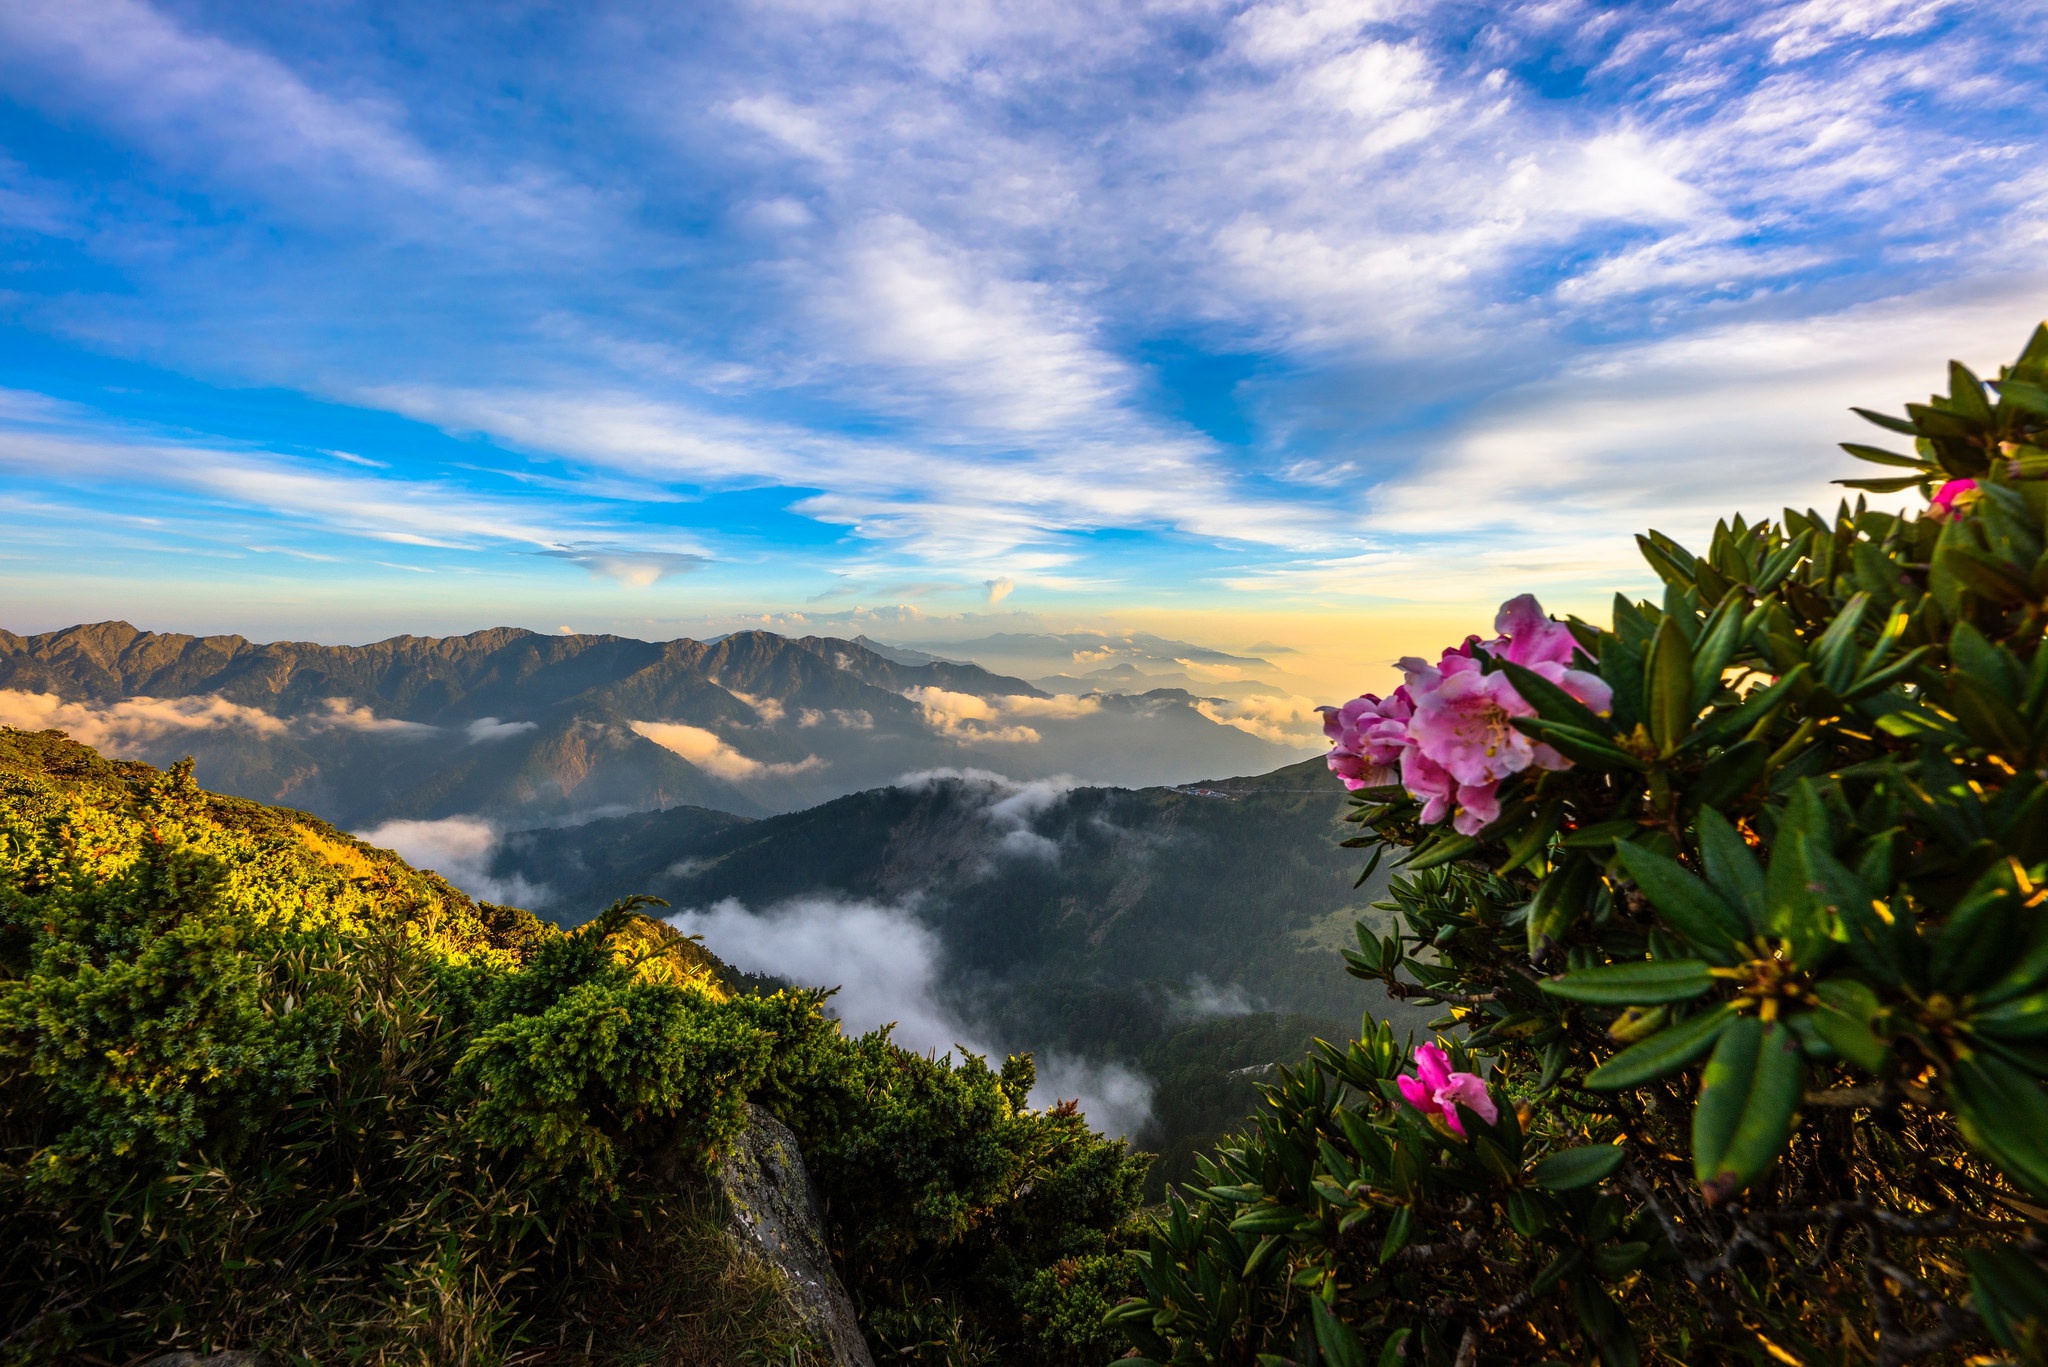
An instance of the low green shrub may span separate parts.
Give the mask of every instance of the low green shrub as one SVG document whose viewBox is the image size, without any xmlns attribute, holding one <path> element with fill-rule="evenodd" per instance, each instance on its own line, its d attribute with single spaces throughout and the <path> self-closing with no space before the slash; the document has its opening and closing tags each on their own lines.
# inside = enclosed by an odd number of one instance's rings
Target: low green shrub
<svg viewBox="0 0 2048 1367">
<path fill-rule="evenodd" d="M 1008 1362 L 1077 1363 L 1101 1343 L 1107 1257 L 1136 1205 L 1142 1163 L 1065 1112 L 1029 1112 L 1030 1060 L 923 1059 L 877 1035 L 845 1038 L 814 991 L 734 995 L 705 950 L 625 902 L 567 935 L 520 911 L 482 904 L 310 818 L 204 793 L 189 772 L 109 763 L 56 734 L 0 733 L 0 1361 L 121 1361 L 154 1348 L 260 1347 L 299 1361 L 494 1363 L 505 1361 L 801 1361 L 809 1351 L 766 1272 L 723 1235 L 705 1174 L 744 1125 L 749 1100 L 778 1112 L 806 1144 L 848 1284 L 880 1347 L 937 1362 L 987 1349 Z"/>
</svg>

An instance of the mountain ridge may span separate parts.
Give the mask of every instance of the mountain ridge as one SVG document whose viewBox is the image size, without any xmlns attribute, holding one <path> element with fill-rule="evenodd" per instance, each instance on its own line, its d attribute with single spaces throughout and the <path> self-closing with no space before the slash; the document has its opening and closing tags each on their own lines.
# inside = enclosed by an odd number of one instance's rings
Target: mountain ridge
<svg viewBox="0 0 2048 1367">
<path fill-rule="evenodd" d="M 908 663 L 840 638 L 742 631 L 711 641 L 649 641 L 607 634 L 554 635 L 508 626 L 448 637 L 401 635 L 359 646 L 160 633 L 112 619 L 27 636 L 0 630 L 0 723 L 67 730 L 126 756 L 161 764 L 192 753 L 207 784 L 260 801 L 287 801 L 348 825 L 471 817 L 512 829 L 691 804 L 750 816 L 799 809 L 925 768 L 986 766 L 1030 778 L 1070 770 L 1093 782 L 1188 774 L 1201 761 L 1249 767 L 1290 757 L 1288 750 L 1204 717 L 1191 695 L 1054 697 L 1025 680 L 947 659 Z"/>
</svg>

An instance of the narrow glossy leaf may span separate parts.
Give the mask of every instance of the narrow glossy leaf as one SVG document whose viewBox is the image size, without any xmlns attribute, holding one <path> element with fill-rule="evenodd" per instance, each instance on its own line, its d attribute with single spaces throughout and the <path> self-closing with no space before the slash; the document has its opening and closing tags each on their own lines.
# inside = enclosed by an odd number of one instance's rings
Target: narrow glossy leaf
<svg viewBox="0 0 2048 1367">
<path fill-rule="evenodd" d="M 1822 1007 L 1805 1014 L 1813 1030 L 1841 1057 L 1872 1074 L 1882 1073 L 1889 1060 L 1890 1051 L 1865 1022 L 1828 1007 Z"/>
<path fill-rule="evenodd" d="M 1667 614 L 1660 626 L 1650 658 L 1645 683 L 1644 713 L 1653 739 L 1665 756 L 1671 754 L 1690 730 L 1693 715 L 1689 706 L 1693 655 L 1691 643 L 1673 615 Z"/>
<path fill-rule="evenodd" d="M 1881 465 L 1921 470 L 1931 470 L 1930 463 L 1915 457 L 1910 457 L 1862 443 L 1838 443 L 1843 450 L 1859 459 Z"/>
<path fill-rule="evenodd" d="M 1387 1262 L 1406 1246 L 1412 1235 L 1414 1218 L 1412 1207 L 1404 1205 L 1396 1210 L 1390 1220 L 1378 1256 L 1381 1263 Z"/>
<path fill-rule="evenodd" d="M 1660 915 L 1713 961 L 1725 966 L 1741 958 L 1736 943 L 1746 930 L 1743 917 L 1702 881 L 1673 860 L 1635 843 L 1615 846 L 1616 857 Z"/>
<path fill-rule="evenodd" d="M 1747 605 L 1740 596 L 1730 595 L 1720 601 L 1703 628 L 1692 665 L 1689 705 L 1694 716 L 1721 686 L 1722 677 L 1741 640 Z"/>
<path fill-rule="evenodd" d="M 1338 1318 L 1320 1296 L 1310 1297 L 1317 1345 L 1328 1367 L 1368 1367 L 1367 1351 L 1356 1332 Z"/>
<path fill-rule="evenodd" d="M 1969 1021 L 1971 1028 L 1982 1034 L 2009 1041 L 2023 1041 L 2048 1037 L 2048 994 L 2036 994 L 2015 999 L 1976 1013 Z"/>
<path fill-rule="evenodd" d="M 1573 1190 L 1597 1184 L 1616 1172 L 1626 1157 L 1625 1150 L 1615 1145 L 1598 1144 L 1579 1147 L 1552 1154 L 1537 1164 L 1529 1176 L 1532 1184 L 1552 1191 Z"/>
<path fill-rule="evenodd" d="M 1909 421 L 1860 407 L 1852 407 L 1850 411 L 1869 422 L 1893 432 L 1909 436 L 1918 436 L 1918 429 Z"/>
<path fill-rule="evenodd" d="M 1542 991 L 1568 999 L 1602 1005 L 1646 1005 L 1692 999 L 1710 989 L 1715 982 L 1705 961 L 1693 959 L 1631 962 L 1575 970 L 1561 977 L 1544 980 L 1538 984 Z"/>
<path fill-rule="evenodd" d="M 1830 482 L 1836 485 L 1874 493 L 1893 493 L 1925 483 L 1927 476 L 1900 476 L 1851 479 L 1839 479 Z"/>
<path fill-rule="evenodd" d="M 1761 931 L 1767 924 L 1767 895 L 1764 874 L 1754 853 L 1729 821 L 1713 807 L 1702 807 L 1696 820 L 1695 833 L 1699 841 L 1701 861 L 1709 883 L 1726 903 L 1737 909 L 1745 919 L 1750 931 Z"/>
<path fill-rule="evenodd" d="M 1782 1024 L 1745 1017 L 1735 1020 L 1722 1033 L 1706 1068 L 1693 1119 L 1695 1173 L 1710 1201 L 1721 1202 L 1746 1188 L 1774 1159 L 1790 1135 L 1803 1090 L 1803 1059 L 1794 1036 Z"/>
<path fill-rule="evenodd" d="M 1808 654 L 1823 683 L 1837 693 L 1846 688 L 1853 678 L 1857 660 L 1856 634 L 1872 601 L 1868 592 L 1859 592 L 1853 596 L 1810 648 Z"/>
<path fill-rule="evenodd" d="M 1621 1090 L 1675 1072 L 1704 1056 L 1735 1016 L 1731 1005 L 1724 1002 L 1629 1047 L 1592 1071 L 1586 1078 L 1587 1087 L 1599 1090 Z"/>
<path fill-rule="evenodd" d="M 1642 760 L 1620 749 L 1604 736 L 1540 718 L 1523 717 L 1512 719 L 1517 729 L 1533 738 L 1550 745 L 1566 758 L 1599 771 L 1626 769 L 1640 772 L 1646 768 Z"/>
<path fill-rule="evenodd" d="M 1440 838 L 1424 848 L 1403 866 L 1408 871 L 1421 871 L 1436 867 L 1462 857 L 1479 847 L 1480 842 L 1472 836 L 1454 835 Z"/>
<path fill-rule="evenodd" d="M 1957 1057 L 1947 1079 L 1948 1094 L 1963 1138 L 2037 1198 L 2048 1197 L 2048 1097 L 2044 1097 L 2041 1081 L 1988 1052 L 1977 1051 Z"/>
</svg>

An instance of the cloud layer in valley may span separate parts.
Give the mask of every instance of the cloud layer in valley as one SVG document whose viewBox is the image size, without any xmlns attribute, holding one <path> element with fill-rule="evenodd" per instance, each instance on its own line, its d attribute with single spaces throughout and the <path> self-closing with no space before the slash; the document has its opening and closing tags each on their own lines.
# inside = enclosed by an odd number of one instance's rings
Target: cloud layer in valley
<svg viewBox="0 0 2048 1367">
<path fill-rule="evenodd" d="M 371 708 L 333 697 L 311 712 L 284 718 L 213 695 L 160 698 L 137 696 L 109 702 L 85 701 L 67 702 L 56 695 L 0 689 L 0 724 L 26 730 L 58 729 L 114 758 L 150 758 L 164 745 L 211 732 L 240 733 L 260 740 L 336 731 L 420 740 L 440 733 L 438 727 L 377 716 Z"/>
<path fill-rule="evenodd" d="M 894 1023 L 893 1039 L 910 1049 L 944 1055 L 961 1048 L 999 1062 L 1006 1050 L 982 1041 L 983 1031 L 942 1000 L 943 949 L 937 937 L 906 908 L 872 902 L 812 896 L 755 911 L 732 899 L 672 916 L 669 921 L 687 934 L 701 935 L 710 951 L 743 971 L 771 975 L 800 985 L 838 988 L 827 1007 L 854 1034 Z M 1113 1134 L 1135 1134 L 1150 1114 L 1152 1083 L 1126 1067 L 1040 1052 L 1032 1105 L 1046 1107 L 1061 1099 L 1077 1099 L 1095 1127 Z"/>
<path fill-rule="evenodd" d="M 549 890 L 517 874 L 502 879 L 490 873 L 503 834 L 495 824 L 477 817 L 459 816 L 433 820 L 392 820 L 354 834 L 369 844 L 392 850 L 416 868 L 432 870 L 472 897 L 495 903 L 533 909 L 547 905 Z"/>
</svg>

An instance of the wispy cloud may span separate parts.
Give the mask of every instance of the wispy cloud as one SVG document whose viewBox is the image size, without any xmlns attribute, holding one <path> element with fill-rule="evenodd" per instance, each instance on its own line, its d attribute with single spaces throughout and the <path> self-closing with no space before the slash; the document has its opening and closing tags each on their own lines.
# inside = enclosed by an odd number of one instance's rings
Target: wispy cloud
<svg viewBox="0 0 2048 1367">
<path fill-rule="evenodd" d="M 800 761 L 766 762 L 747 756 L 714 732 L 704 728 L 676 722 L 635 721 L 630 723 L 632 730 L 716 777 L 738 782 L 795 776 L 824 767 L 827 761 L 811 754 Z"/>
<path fill-rule="evenodd" d="M 2048 296 L 2030 270 L 2048 236 L 2048 39 L 2029 0 L 1767 0 L 1763 3 L 1469 5 L 1352 0 L 930 6 L 811 0 L 682 11 L 630 0 L 605 11 L 543 10 L 508 28 L 468 14 L 318 12 L 287 23 L 137 0 L 29 0 L 0 9 L 0 92 L 30 130 L 0 165 L 0 223 L 58 244 L 9 280 L 9 323 L 52 361 L 51 399 L 0 395 L 0 464 L 47 495 L 137 490 L 187 543 L 232 509 L 241 545 L 295 544 L 278 529 L 422 546 L 420 595 L 454 595 L 451 570 L 503 576 L 507 615 L 550 558 L 584 568 L 572 617 L 612 593 L 713 593 L 785 616 L 833 584 L 923 586 L 939 613 L 1011 603 L 1478 600 L 1530 586 L 1583 587 L 1620 572 L 1641 519 L 1702 519 L 1741 477 L 1772 499 L 1815 496 L 1841 402 L 1886 402 L 1918 361 L 2009 353 Z M 852 589 L 871 615 L 912 593 Z"/>
</svg>

